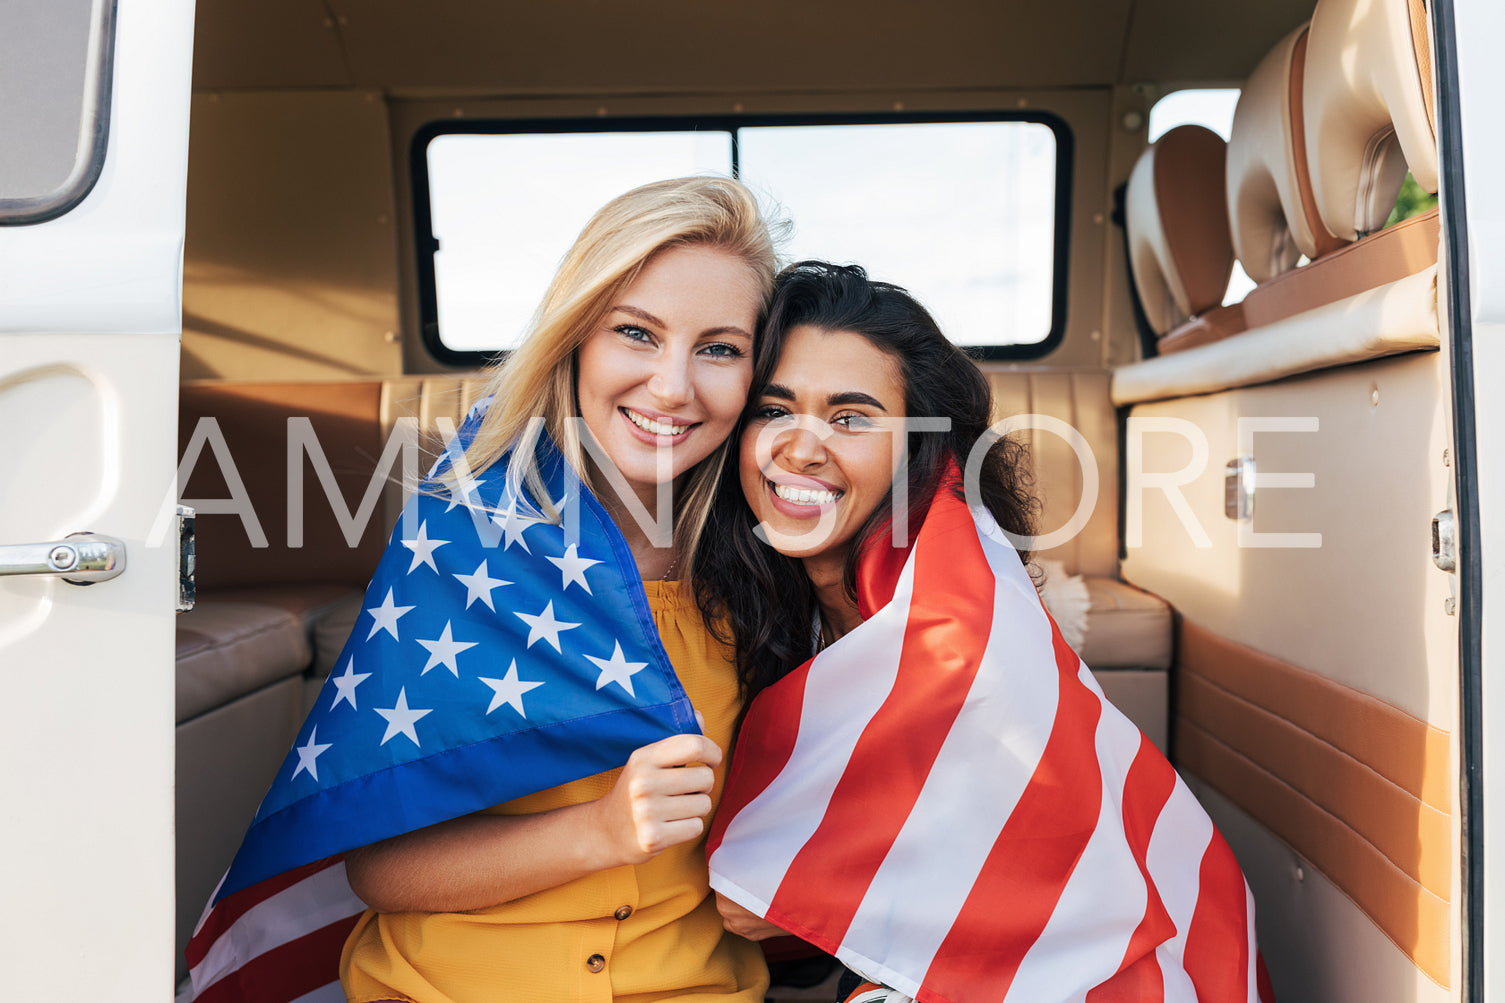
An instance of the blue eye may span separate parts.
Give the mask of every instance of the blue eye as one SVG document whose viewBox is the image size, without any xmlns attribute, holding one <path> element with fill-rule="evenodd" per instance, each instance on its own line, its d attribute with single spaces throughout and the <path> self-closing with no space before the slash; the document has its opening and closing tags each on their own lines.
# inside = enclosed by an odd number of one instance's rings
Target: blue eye
<svg viewBox="0 0 1505 1003">
<path fill-rule="evenodd" d="M 703 353 L 714 358 L 725 359 L 736 359 L 743 358 L 746 353 L 738 346 L 732 344 L 719 342 L 708 345 L 701 349 Z"/>
<path fill-rule="evenodd" d="M 652 340 L 652 336 L 650 332 L 641 326 L 629 324 L 615 326 L 612 330 L 633 341 L 646 343 Z"/>
</svg>

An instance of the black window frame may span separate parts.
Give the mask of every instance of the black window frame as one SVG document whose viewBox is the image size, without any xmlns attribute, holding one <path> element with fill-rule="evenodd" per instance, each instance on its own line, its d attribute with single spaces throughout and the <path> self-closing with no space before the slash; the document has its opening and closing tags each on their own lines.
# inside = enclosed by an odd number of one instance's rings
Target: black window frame
<svg viewBox="0 0 1505 1003">
<path fill-rule="evenodd" d="M 415 131 L 409 147 L 417 263 L 417 291 L 422 342 L 429 355 L 444 365 L 478 368 L 504 357 L 507 353 L 453 349 L 440 341 L 434 256 L 440 244 L 433 234 L 427 154 L 428 145 L 439 136 L 462 134 L 515 135 L 620 132 L 719 131 L 730 134 L 733 177 L 740 175 L 740 128 L 767 127 L 988 122 L 1020 122 L 1044 125 L 1051 130 L 1056 144 L 1054 236 L 1050 327 L 1044 339 L 1030 344 L 964 346 L 969 355 L 981 361 L 1018 361 L 1043 359 L 1063 343 L 1067 321 L 1074 136 L 1065 120 L 1049 111 L 998 109 L 966 112 L 834 113 L 761 115 L 638 116 L 615 118 L 475 119 L 443 119 L 429 122 Z"/>
</svg>

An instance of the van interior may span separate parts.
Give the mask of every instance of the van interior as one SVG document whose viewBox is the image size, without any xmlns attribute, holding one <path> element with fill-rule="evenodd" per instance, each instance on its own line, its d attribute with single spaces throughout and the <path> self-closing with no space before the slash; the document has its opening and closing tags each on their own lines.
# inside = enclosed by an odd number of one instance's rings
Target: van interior
<svg viewBox="0 0 1505 1003">
<path fill-rule="evenodd" d="M 1078 588 L 1080 652 L 1108 694 L 1171 758 L 1235 849 L 1256 900 L 1262 951 L 1280 1001 L 1443 1001 L 1459 996 L 1463 960 L 1455 579 L 1446 566 L 1451 486 L 1445 260 L 1439 263 L 1438 168 L 1430 13 L 1422 0 L 1059 0 L 1053 3 L 590 3 L 202 0 L 197 4 L 184 276 L 179 447 L 186 504 L 197 506 L 197 607 L 177 618 L 177 977 L 190 932 L 346 637 L 402 500 L 384 450 L 407 418 L 431 441 L 484 392 L 484 363 L 515 331 L 479 347 L 444 336 L 468 280 L 485 312 L 515 269 L 455 268 L 440 204 L 439 146 L 495 138 L 555 143 L 528 177 L 499 171 L 520 147 L 504 147 L 447 197 L 549 272 L 558 252 L 534 249 L 526 226 L 505 233 L 477 200 L 494 196 L 550 207 L 589 188 L 570 171 L 583 165 L 610 195 L 633 185 L 607 148 L 557 146 L 578 138 L 724 133 L 751 184 L 761 128 L 793 150 L 788 184 L 868 191 L 850 225 L 883 232 L 951 276 L 993 256 L 1018 263 L 1006 293 L 1043 304 L 1015 327 L 974 311 L 965 337 L 995 389 L 997 416 L 1031 447 L 1050 574 Z M 1010 156 L 945 154 L 964 174 L 936 177 L 855 145 L 805 143 L 798 130 L 960 124 L 1030 125 L 1046 139 L 1044 180 L 1024 183 Z M 1221 125 L 1155 121 L 1177 96 L 1231 91 Z M 1014 188 L 998 230 L 1040 242 L 997 249 L 982 221 L 998 204 L 989 188 Z M 856 252 L 876 277 L 908 285 L 908 271 Z M 923 229 L 948 198 L 963 208 L 937 231 Z M 289 491 L 311 499 L 290 521 Z M 807 998 L 776 985 L 769 999 Z"/>
</svg>

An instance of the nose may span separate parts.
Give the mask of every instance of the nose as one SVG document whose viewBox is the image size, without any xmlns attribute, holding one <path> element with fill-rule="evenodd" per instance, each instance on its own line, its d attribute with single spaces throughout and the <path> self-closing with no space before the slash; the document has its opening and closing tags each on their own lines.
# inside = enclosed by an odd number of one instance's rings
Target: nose
<svg viewBox="0 0 1505 1003">
<path fill-rule="evenodd" d="M 695 398 L 693 382 L 690 357 L 680 357 L 675 353 L 666 353 L 656 361 L 648 382 L 648 389 L 666 410 L 685 405 Z"/>
<path fill-rule="evenodd" d="M 824 463 L 827 457 L 825 445 L 821 437 L 806 423 L 801 422 L 778 434 L 775 440 L 773 451 L 774 458 L 779 465 L 792 472 L 809 470 Z"/>
</svg>

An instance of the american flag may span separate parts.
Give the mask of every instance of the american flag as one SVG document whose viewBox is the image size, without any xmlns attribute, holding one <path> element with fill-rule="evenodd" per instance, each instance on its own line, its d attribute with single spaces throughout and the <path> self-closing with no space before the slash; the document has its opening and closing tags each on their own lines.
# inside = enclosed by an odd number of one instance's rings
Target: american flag
<svg viewBox="0 0 1505 1003">
<path fill-rule="evenodd" d="M 755 699 L 743 724 L 709 845 L 712 888 L 827 951 L 867 977 L 926 1003 L 1158 1000 L 1271 1001 L 1256 947 L 1252 898 L 1229 846 L 1162 754 L 1111 705 L 1045 611 L 1013 547 L 984 508 L 969 509 L 947 486 L 938 491 L 909 554 L 887 548 L 866 555 L 858 573 L 862 624 Z"/>
<path fill-rule="evenodd" d="M 280 1003 L 322 992 L 338 996 L 337 963 L 345 935 L 363 908 L 348 889 L 340 856 L 345 851 L 622 765 L 634 749 L 673 734 L 698 731 L 694 712 L 662 648 L 630 551 L 610 518 L 546 440 L 539 449 L 540 466 L 550 497 L 565 515 L 560 526 L 532 517 L 505 485 L 505 462 L 475 476 L 460 467 L 459 487 L 447 497 L 418 493 L 410 501 L 366 593 L 362 614 L 191 941 L 187 952 L 196 999 Z M 472 412 L 439 467 L 459 456 L 480 422 L 481 409 Z"/>
</svg>

